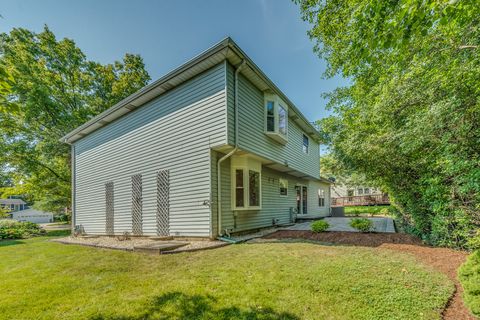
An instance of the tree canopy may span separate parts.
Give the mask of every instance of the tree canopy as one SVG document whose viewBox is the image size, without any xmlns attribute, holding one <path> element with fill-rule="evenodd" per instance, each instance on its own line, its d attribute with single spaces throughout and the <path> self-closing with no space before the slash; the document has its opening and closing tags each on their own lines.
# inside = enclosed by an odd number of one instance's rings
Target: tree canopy
<svg viewBox="0 0 480 320">
<path fill-rule="evenodd" d="M 434 244 L 472 249 L 474 241 L 470 241 L 480 226 L 480 18 L 477 1 L 471 0 L 458 1 L 425 0 L 352 0 L 297 0 L 304 19 L 313 25 L 308 33 L 315 44 L 314 51 L 328 62 L 327 77 L 340 74 L 351 80 L 351 86 L 339 88 L 328 94 L 329 100 L 328 107 L 334 111 L 332 116 L 321 121 L 322 131 L 331 148 L 332 155 L 345 166 L 366 176 L 368 180 L 374 181 L 389 193 L 399 211 L 399 217 L 407 229 Z"/>
<path fill-rule="evenodd" d="M 147 84 L 150 79 L 141 57 L 137 55 L 126 54 L 122 61 L 104 65 L 87 59 L 85 55 L 71 39 L 58 40 L 46 26 L 42 32 L 36 33 L 20 28 L 0 34 L 0 164 L 3 179 L 13 182 L 13 187 L 2 188 L 4 194 L 24 194 L 42 209 L 58 212 L 70 205 L 70 163 L 69 146 L 58 141 L 62 136 Z"/>
</svg>

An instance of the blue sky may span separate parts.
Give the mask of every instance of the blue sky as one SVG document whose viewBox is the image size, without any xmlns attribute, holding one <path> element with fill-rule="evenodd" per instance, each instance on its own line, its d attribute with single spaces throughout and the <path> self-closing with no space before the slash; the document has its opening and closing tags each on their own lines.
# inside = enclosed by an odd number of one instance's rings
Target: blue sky
<svg viewBox="0 0 480 320">
<path fill-rule="evenodd" d="M 14 1 L 1 0 L 0 13 L 3 17 L 0 21 L 0 32 L 7 32 L 14 27 L 22 27 L 35 31 L 41 31 L 45 23 L 60 38 L 67 37 L 73 39 L 90 60 L 108 63 L 121 59 L 125 52 L 140 54 L 143 58 L 147 69 L 153 80 L 161 76 L 227 36 L 232 37 L 237 43 L 267 75 L 301 110 L 309 120 L 314 121 L 326 116 L 325 102 L 320 95 L 346 83 L 343 78 L 321 79 L 326 64 L 313 53 L 313 44 L 306 35 L 309 25 L 301 20 L 299 9 L 290 0 L 193 0 L 189 1 L 177 0 L 152 1 L 140 0 L 110 0 L 54 1 L 50 0 Z"/>
</svg>

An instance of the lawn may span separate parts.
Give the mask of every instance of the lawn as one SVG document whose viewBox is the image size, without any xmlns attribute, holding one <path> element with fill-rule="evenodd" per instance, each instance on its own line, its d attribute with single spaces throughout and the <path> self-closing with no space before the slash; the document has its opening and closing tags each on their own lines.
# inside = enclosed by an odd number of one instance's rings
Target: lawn
<svg viewBox="0 0 480 320">
<path fill-rule="evenodd" d="M 232 319 L 439 319 L 442 310 L 453 290 L 453 284 L 442 274 L 419 263 L 412 256 L 384 249 L 342 246 L 325 246 L 306 242 L 284 243 L 241 244 L 207 251 L 158 256 L 62 244 L 49 242 L 47 237 L 0 242 L 0 318 L 6 319 Z"/>
<path fill-rule="evenodd" d="M 390 206 L 346 206 L 344 209 L 345 215 L 349 215 L 347 216 L 354 215 L 389 215 L 389 210 Z"/>
</svg>

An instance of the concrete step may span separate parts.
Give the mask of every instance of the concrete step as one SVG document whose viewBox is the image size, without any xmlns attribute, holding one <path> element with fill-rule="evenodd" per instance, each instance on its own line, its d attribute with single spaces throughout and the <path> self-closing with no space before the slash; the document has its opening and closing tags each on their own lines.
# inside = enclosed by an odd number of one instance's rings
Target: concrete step
<svg viewBox="0 0 480 320">
<path fill-rule="evenodd" d="M 139 252 L 141 252 L 153 254 L 160 254 L 165 251 L 168 251 L 176 249 L 185 246 L 190 243 L 186 242 L 158 242 L 160 243 L 156 243 L 147 245 L 138 246 L 134 246 L 134 251 Z"/>
</svg>

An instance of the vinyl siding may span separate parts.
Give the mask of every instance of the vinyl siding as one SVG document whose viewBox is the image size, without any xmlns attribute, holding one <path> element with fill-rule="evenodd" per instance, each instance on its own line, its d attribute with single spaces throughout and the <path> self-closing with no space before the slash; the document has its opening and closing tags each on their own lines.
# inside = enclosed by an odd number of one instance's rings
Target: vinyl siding
<svg viewBox="0 0 480 320">
<path fill-rule="evenodd" d="M 222 230 L 226 228 L 236 232 L 272 226 L 274 218 L 278 224 L 283 224 L 291 222 L 290 208 L 296 208 L 296 196 L 295 185 L 306 185 L 309 187 L 308 194 L 308 213 L 313 214 L 326 216 L 329 212 L 328 191 L 329 185 L 319 181 L 300 179 L 293 176 L 276 171 L 262 166 L 261 190 L 262 198 L 262 209 L 254 211 L 239 211 L 235 212 L 232 210 L 231 179 L 230 159 L 226 159 L 222 164 Z M 212 151 L 212 158 L 211 162 L 212 166 L 212 219 L 213 229 L 216 235 L 217 211 L 217 180 L 216 163 L 224 154 Z M 318 206 L 317 188 L 322 187 L 327 193 L 326 206 L 322 208 Z M 279 194 L 279 178 L 288 179 L 288 192 L 286 197 Z"/>
<path fill-rule="evenodd" d="M 308 154 L 303 153 L 302 149 L 303 137 L 302 139 L 303 132 L 298 125 L 294 123 L 290 118 L 288 121 L 288 142 L 284 145 L 277 142 L 264 133 L 264 97 L 263 92 L 253 85 L 250 81 L 240 74 L 239 79 L 239 90 L 238 94 L 239 98 L 239 146 L 242 150 L 249 151 L 266 158 L 281 164 L 288 162 L 289 167 L 319 179 L 320 172 L 319 155 L 319 145 L 309 136 L 309 150 Z M 228 141 L 233 145 L 234 137 L 234 68 L 229 64 L 227 69 L 228 115 Z"/>
<path fill-rule="evenodd" d="M 131 185 L 131 175 L 142 174 L 143 194 L 143 231 L 145 235 L 156 235 L 156 174 L 158 170 L 168 169 L 170 173 L 170 234 L 178 236 L 210 236 L 211 210 L 204 202 L 210 199 L 211 169 L 211 157 L 210 148 L 227 143 L 227 121 L 225 83 L 225 63 L 221 63 L 211 69 L 138 108 L 106 126 L 94 132 L 75 143 L 76 184 L 75 199 L 75 220 L 77 225 L 82 225 L 89 234 L 105 234 L 105 183 L 110 181 L 114 182 L 114 233 L 131 232 L 131 206 L 132 202 Z"/>
</svg>

